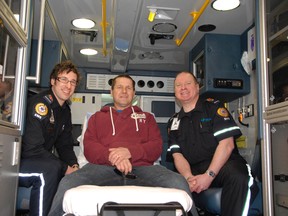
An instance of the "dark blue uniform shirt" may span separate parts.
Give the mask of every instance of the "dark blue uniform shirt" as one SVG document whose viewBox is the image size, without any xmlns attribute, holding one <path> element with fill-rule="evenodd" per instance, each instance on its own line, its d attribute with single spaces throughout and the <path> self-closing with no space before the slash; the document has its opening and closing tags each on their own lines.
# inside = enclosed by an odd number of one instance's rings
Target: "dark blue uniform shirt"
<svg viewBox="0 0 288 216">
<path fill-rule="evenodd" d="M 72 126 L 71 119 L 71 112 L 68 104 L 64 103 L 62 107 L 59 104 L 52 91 L 53 90 L 48 90 L 33 96 L 29 100 L 27 108 L 27 113 L 25 129 L 22 142 L 22 149 L 21 158 L 51 158 L 62 161 L 63 165 L 63 172 L 65 173 L 68 164 L 69 165 L 77 164 L 77 159 L 73 150 Z M 54 147 L 57 151 L 59 158 L 52 153 Z"/>
<path fill-rule="evenodd" d="M 192 167 L 203 162 L 209 163 L 212 159 L 219 142 L 224 139 L 230 137 L 237 137 L 242 134 L 239 128 L 226 108 L 217 101 L 199 100 L 193 110 L 187 113 L 184 112 L 183 108 L 177 113 L 169 119 L 168 126 L 168 142 L 167 161 L 173 161 L 172 154 L 176 152 L 182 153 Z M 236 144 L 230 158 L 234 156 L 239 156 L 238 150 Z"/>
</svg>

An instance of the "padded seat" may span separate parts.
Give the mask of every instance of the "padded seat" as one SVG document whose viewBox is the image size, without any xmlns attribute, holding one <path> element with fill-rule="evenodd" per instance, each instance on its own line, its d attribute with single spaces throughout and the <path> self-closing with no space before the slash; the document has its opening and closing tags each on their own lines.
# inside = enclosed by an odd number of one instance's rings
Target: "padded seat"
<svg viewBox="0 0 288 216">
<path fill-rule="evenodd" d="M 16 210 L 27 211 L 29 210 L 30 196 L 32 187 L 27 188 L 25 187 L 18 187 L 17 195 Z"/>
<path fill-rule="evenodd" d="M 197 207 L 211 214 L 217 215 L 221 215 L 221 200 L 222 188 L 209 188 L 209 189 L 198 194 L 196 193 L 192 193 L 193 199 Z M 253 202 L 249 207 L 248 216 L 258 216 L 263 214 L 262 197 L 262 186 L 261 182 L 257 182 L 258 189 L 259 189 L 258 193 Z"/>
<path fill-rule="evenodd" d="M 194 201 L 196 206 L 203 211 L 215 215 L 221 215 L 221 200 L 222 188 L 210 188 L 198 194 L 196 193 L 192 193 L 193 201 Z M 261 140 L 257 140 L 257 142 L 255 148 L 254 156 L 251 170 L 256 174 L 256 180 L 257 186 L 259 190 L 253 202 L 250 206 L 248 212 L 248 216 L 256 216 L 263 215 L 263 203 L 262 199 L 261 166 L 261 162 L 260 164 L 261 158 L 261 153 L 260 149 L 261 145 Z"/>
<path fill-rule="evenodd" d="M 192 208 L 193 202 L 189 195 L 185 191 L 177 189 L 171 188 L 154 187 L 134 186 L 103 186 L 83 185 L 69 190 L 65 193 L 63 201 L 63 209 L 66 214 L 85 215 L 98 215 L 101 210 L 102 206 L 106 203 L 133 204 L 165 204 L 169 205 L 169 203 L 178 202 L 183 208 L 187 212 Z M 181 215 L 182 210 L 180 209 L 176 210 L 177 215 Z"/>
<path fill-rule="evenodd" d="M 210 188 L 198 194 L 196 193 L 192 193 L 192 196 L 196 206 L 199 208 L 212 214 L 219 215 L 220 215 L 221 211 L 221 200 L 222 188 Z"/>
</svg>

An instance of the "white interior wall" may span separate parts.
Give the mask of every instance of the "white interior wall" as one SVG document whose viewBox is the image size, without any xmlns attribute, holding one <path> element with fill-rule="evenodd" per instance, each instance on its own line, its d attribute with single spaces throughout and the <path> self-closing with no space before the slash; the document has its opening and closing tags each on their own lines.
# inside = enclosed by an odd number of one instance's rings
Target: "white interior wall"
<svg viewBox="0 0 288 216">
<path fill-rule="evenodd" d="M 257 113 L 256 111 L 258 106 L 257 93 L 257 80 L 256 71 L 253 71 L 250 75 L 251 90 L 249 94 L 241 98 L 231 102 L 228 105 L 229 110 L 233 116 L 235 120 L 240 127 L 243 134 L 246 138 L 247 148 L 240 148 L 239 150 L 242 156 L 244 156 L 248 163 L 252 164 L 255 146 L 257 139 L 258 130 L 257 119 Z M 239 103 L 241 108 L 244 106 L 251 105 L 249 104 L 254 104 L 254 116 L 249 117 L 243 119 L 243 123 L 248 124 L 249 124 L 249 127 L 246 127 L 240 124 L 238 120 L 238 109 Z M 239 102 L 240 99 L 240 104 Z"/>
</svg>

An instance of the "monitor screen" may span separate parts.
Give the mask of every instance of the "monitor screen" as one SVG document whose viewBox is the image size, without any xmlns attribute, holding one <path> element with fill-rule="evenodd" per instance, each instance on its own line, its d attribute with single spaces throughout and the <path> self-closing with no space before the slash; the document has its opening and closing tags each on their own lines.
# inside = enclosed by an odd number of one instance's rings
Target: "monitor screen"
<svg viewBox="0 0 288 216">
<path fill-rule="evenodd" d="M 155 117 L 171 117 L 175 112 L 175 101 L 152 101 L 152 107 L 151 105 L 152 110 L 151 110 L 153 114 L 154 112 Z"/>
</svg>

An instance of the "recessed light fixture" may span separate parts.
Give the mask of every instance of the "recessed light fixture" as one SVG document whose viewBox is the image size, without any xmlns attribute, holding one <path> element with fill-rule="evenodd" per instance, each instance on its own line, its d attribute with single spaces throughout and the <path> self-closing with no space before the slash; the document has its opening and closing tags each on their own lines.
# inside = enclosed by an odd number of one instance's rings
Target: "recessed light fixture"
<svg viewBox="0 0 288 216">
<path fill-rule="evenodd" d="M 237 8 L 240 4 L 240 0 L 215 0 L 212 4 L 212 8 L 216 10 L 223 11 L 233 10 L 233 9 Z"/>
<path fill-rule="evenodd" d="M 90 29 L 94 27 L 95 26 L 95 22 L 92 20 L 84 18 L 78 18 L 80 19 L 76 19 L 72 20 L 72 25 L 76 27 L 77 28 Z"/>
<path fill-rule="evenodd" d="M 84 48 L 86 49 L 81 49 L 80 52 L 81 54 L 86 55 L 94 55 L 98 54 L 98 51 L 94 49 L 88 48 Z"/>
</svg>

